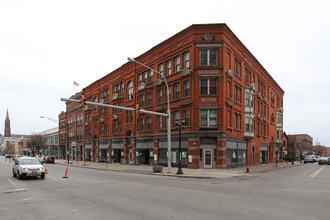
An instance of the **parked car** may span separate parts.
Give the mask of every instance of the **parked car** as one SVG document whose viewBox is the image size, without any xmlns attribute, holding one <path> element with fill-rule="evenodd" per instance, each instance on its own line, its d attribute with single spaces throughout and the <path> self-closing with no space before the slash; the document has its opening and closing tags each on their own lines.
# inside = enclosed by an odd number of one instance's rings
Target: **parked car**
<svg viewBox="0 0 330 220">
<path fill-rule="evenodd" d="M 44 157 L 43 161 L 46 163 L 55 163 L 55 158 L 52 156 L 47 156 L 45 157 Z"/>
<path fill-rule="evenodd" d="M 330 165 L 330 163 L 328 157 L 320 157 L 319 156 L 318 165 Z"/>
<path fill-rule="evenodd" d="M 26 177 L 41 177 L 41 179 L 44 179 L 45 177 L 45 170 L 43 166 L 37 158 L 31 157 L 22 157 L 14 163 L 12 171 L 13 173 L 13 177 L 17 177 L 20 179 L 22 179 Z"/>
</svg>

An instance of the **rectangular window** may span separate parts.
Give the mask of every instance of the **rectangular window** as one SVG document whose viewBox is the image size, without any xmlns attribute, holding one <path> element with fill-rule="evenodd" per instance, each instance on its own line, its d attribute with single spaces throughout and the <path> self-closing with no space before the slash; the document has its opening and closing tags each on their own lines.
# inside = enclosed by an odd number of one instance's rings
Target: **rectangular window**
<svg viewBox="0 0 330 220">
<path fill-rule="evenodd" d="M 241 115 L 237 113 L 235 113 L 234 121 L 235 125 L 235 129 L 240 130 L 241 128 Z"/>
<path fill-rule="evenodd" d="M 118 125 L 119 128 L 118 131 L 121 135 L 123 132 L 123 126 L 122 122 L 119 122 Z"/>
<path fill-rule="evenodd" d="M 175 92 L 174 97 L 175 99 L 179 99 L 180 97 L 180 84 L 178 83 L 174 85 Z"/>
<path fill-rule="evenodd" d="M 152 93 L 147 93 L 147 106 L 152 106 Z"/>
<path fill-rule="evenodd" d="M 189 80 L 188 80 L 184 82 L 184 95 L 185 97 L 189 96 L 189 91 L 190 87 L 189 84 Z"/>
<path fill-rule="evenodd" d="M 118 132 L 118 130 L 117 123 L 114 123 L 114 134 L 117 134 Z"/>
<path fill-rule="evenodd" d="M 140 121 L 140 130 L 143 131 L 144 129 L 144 118 L 141 118 Z"/>
<path fill-rule="evenodd" d="M 250 123 L 249 125 L 250 118 L 249 117 L 245 117 L 245 131 L 250 131 Z"/>
<path fill-rule="evenodd" d="M 162 89 L 159 89 L 158 92 L 158 103 L 162 103 Z"/>
<path fill-rule="evenodd" d="M 147 129 L 148 131 L 152 130 L 151 123 L 152 122 L 151 117 L 147 117 Z"/>
<path fill-rule="evenodd" d="M 236 59 L 235 58 L 234 67 L 234 72 L 237 76 L 241 77 L 241 63 Z"/>
<path fill-rule="evenodd" d="M 217 80 L 215 79 L 201 79 L 200 84 L 200 94 L 203 95 L 216 95 L 217 93 Z"/>
<path fill-rule="evenodd" d="M 104 126 L 101 126 L 101 136 L 104 136 Z"/>
<path fill-rule="evenodd" d="M 123 94 L 124 92 L 124 82 L 122 82 L 121 85 L 121 92 L 119 93 Z"/>
<path fill-rule="evenodd" d="M 157 116 L 158 129 L 162 129 L 162 116 Z"/>
<path fill-rule="evenodd" d="M 149 83 L 153 83 L 153 71 L 151 70 L 147 71 L 149 72 Z"/>
<path fill-rule="evenodd" d="M 172 74 L 172 61 L 170 60 L 166 62 L 166 74 L 168 75 Z"/>
<path fill-rule="evenodd" d="M 142 74 L 139 74 L 138 77 L 138 83 L 141 83 L 142 81 Z"/>
<path fill-rule="evenodd" d="M 189 126 L 190 122 L 189 124 L 189 110 L 184 110 L 183 113 L 184 122 L 184 126 Z"/>
<path fill-rule="evenodd" d="M 200 126 L 211 127 L 216 126 L 217 124 L 217 119 L 216 110 L 212 109 L 204 110 L 200 110 Z"/>
<path fill-rule="evenodd" d="M 178 57 L 175 57 L 175 70 L 176 72 L 180 71 L 180 56 L 176 56 Z"/>
<path fill-rule="evenodd" d="M 250 106 L 250 93 L 249 92 L 245 92 L 245 106 L 248 107 Z"/>
<path fill-rule="evenodd" d="M 190 66 L 190 57 L 189 52 L 185 52 L 187 53 L 184 53 L 184 68 L 189 68 Z"/>
<path fill-rule="evenodd" d="M 245 69 L 245 82 L 249 84 L 251 84 L 251 73 L 246 67 Z"/>
<path fill-rule="evenodd" d="M 241 103 L 241 88 L 235 85 L 234 88 L 234 97 L 236 102 Z"/>
<path fill-rule="evenodd" d="M 174 112 L 174 126 L 176 126 L 181 123 L 180 120 L 180 113 L 181 112 L 178 111 Z"/>
<path fill-rule="evenodd" d="M 159 73 L 162 75 L 164 75 L 164 65 L 163 64 L 159 64 L 158 69 Z"/>
<path fill-rule="evenodd" d="M 200 65 L 217 65 L 217 50 L 215 49 L 209 50 L 211 49 L 206 49 L 208 50 L 200 50 Z"/>
<path fill-rule="evenodd" d="M 105 127 L 104 129 L 104 133 L 107 137 L 108 133 L 108 125 L 103 126 Z M 82 135 L 82 133 L 80 134 Z M 82 140 L 82 136 L 81 137 Z"/>
<path fill-rule="evenodd" d="M 146 70 L 143 74 L 143 81 L 146 85 L 147 83 L 148 77 L 148 73 Z"/>
<path fill-rule="evenodd" d="M 140 103 L 141 107 L 144 107 L 145 103 L 145 97 L 143 93 L 140 97 Z"/>
</svg>

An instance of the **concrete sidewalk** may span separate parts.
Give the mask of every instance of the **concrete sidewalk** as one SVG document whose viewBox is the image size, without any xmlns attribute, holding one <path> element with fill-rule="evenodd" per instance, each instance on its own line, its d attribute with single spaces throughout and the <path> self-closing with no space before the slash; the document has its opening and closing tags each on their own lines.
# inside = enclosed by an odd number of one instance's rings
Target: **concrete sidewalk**
<svg viewBox="0 0 330 220">
<path fill-rule="evenodd" d="M 183 174 L 180 175 L 176 174 L 178 167 L 171 167 L 171 173 L 167 173 L 168 169 L 167 167 L 163 167 L 163 171 L 160 173 L 153 173 L 153 166 L 143 165 L 125 165 L 118 163 L 99 163 L 87 161 L 85 163 L 82 161 L 70 161 L 70 166 L 94 169 L 99 169 L 113 171 L 133 173 L 154 175 L 169 176 L 173 177 L 190 178 L 213 179 L 218 179 L 238 177 L 248 175 L 253 175 L 253 173 L 265 172 L 268 171 L 281 168 L 303 165 L 297 161 L 293 164 L 284 162 L 282 163 L 278 163 L 276 168 L 275 163 L 258 165 L 249 167 L 250 171 L 248 174 L 245 167 L 226 169 L 193 169 L 183 168 Z M 56 160 L 55 164 L 63 165 L 67 165 L 67 160 Z"/>
</svg>

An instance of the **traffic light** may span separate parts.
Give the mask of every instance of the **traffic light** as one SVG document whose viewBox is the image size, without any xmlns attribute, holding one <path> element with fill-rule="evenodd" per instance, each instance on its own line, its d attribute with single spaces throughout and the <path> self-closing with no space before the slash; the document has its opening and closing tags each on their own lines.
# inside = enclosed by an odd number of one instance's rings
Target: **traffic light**
<svg viewBox="0 0 330 220">
<path fill-rule="evenodd" d="M 138 103 L 136 106 L 136 113 L 139 114 L 140 112 L 140 105 Z"/>
<path fill-rule="evenodd" d="M 81 102 L 84 107 L 86 104 L 86 96 L 84 95 L 82 95 L 82 99 Z"/>
</svg>

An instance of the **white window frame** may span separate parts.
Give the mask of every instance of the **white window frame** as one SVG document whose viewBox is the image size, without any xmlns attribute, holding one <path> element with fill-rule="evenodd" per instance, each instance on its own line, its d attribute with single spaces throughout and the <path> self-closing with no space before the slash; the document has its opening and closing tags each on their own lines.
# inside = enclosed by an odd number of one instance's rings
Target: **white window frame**
<svg viewBox="0 0 330 220">
<path fill-rule="evenodd" d="M 203 127 L 216 127 L 217 125 L 217 109 L 200 109 L 200 126 Z M 202 112 L 205 112 L 206 114 L 206 124 L 202 123 Z M 215 119 L 212 119 L 211 117 L 211 113 L 214 114 L 215 112 Z M 210 122 L 214 121 L 215 123 L 215 125 L 212 125 L 210 124 L 214 124 Z"/>
</svg>

